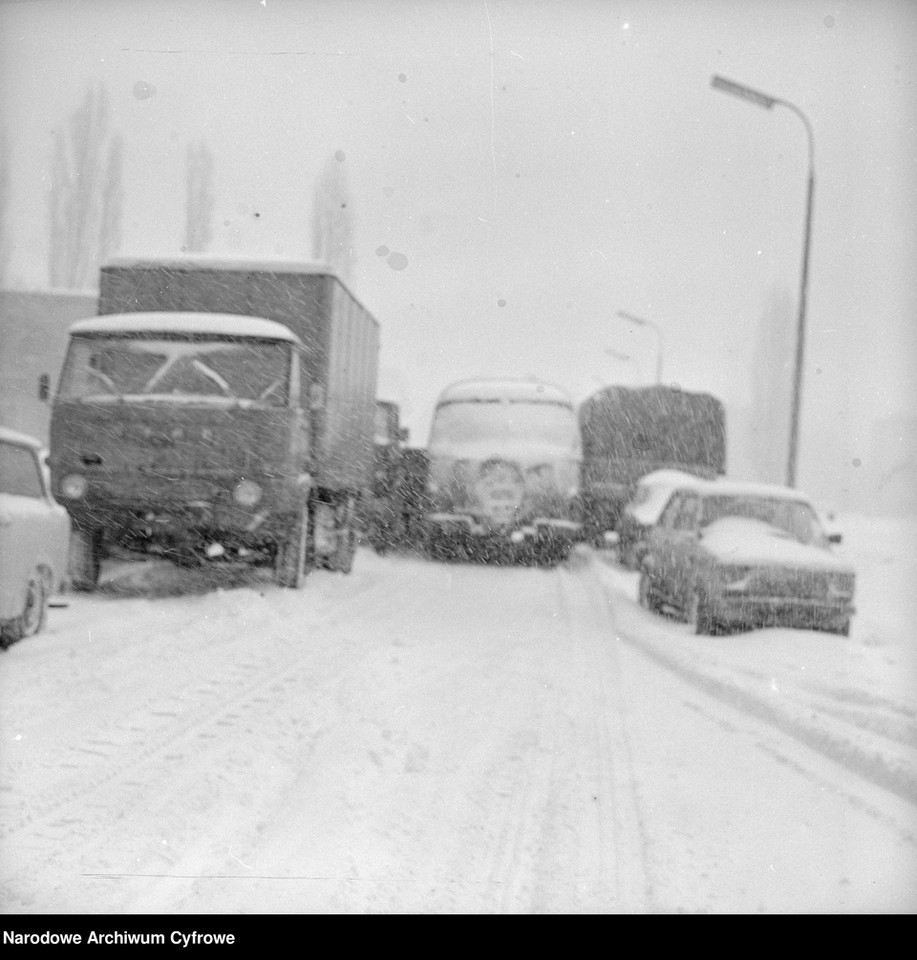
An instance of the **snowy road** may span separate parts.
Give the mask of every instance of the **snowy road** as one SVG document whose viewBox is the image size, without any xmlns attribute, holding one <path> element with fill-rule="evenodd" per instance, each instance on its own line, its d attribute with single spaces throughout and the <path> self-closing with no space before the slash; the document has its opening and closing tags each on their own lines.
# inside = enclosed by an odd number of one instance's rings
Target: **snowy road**
<svg viewBox="0 0 917 960">
<path fill-rule="evenodd" d="M 350 577 L 316 571 L 302 592 L 284 591 L 254 572 L 206 577 L 159 563 L 111 565 L 99 595 L 71 595 L 68 608 L 51 610 L 48 632 L 7 650 L 1 665 L 0 902 L 4 913 L 613 912 L 911 912 L 914 904 L 917 839 L 913 711 L 894 691 L 875 691 L 847 654 L 835 666 L 844 676 L 803 676 L 785 653 L 805 643 L 815 656 L 836 661 L 840 638 L 799 631 L 762 631 L 725 638 L 693 638 L 686 627 L 646 613 L 634 604 L 632 577 L 586 551 L 555 571 L 433 563 L 418 557 L 377 556 L 364 548 Z M 839 700 L 827 690 L 848 689 L 857 676 L 859 693 Z"/>
</svg>

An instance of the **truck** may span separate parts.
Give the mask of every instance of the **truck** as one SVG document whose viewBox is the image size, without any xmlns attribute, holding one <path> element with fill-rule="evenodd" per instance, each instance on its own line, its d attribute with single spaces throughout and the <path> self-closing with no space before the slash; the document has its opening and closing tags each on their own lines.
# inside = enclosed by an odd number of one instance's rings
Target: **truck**
<svg viewBox="0 0 917 960">
<path fill-rule="evenodd" d="M 49 461 L 54 495 L 70 512 L 73 528 L 70 577 L 74 589 L 91 590 L 98 584 L 101 560 L 119 548 L 161 555 L 182 564 L 235 561 L 272 566 L 276 583 L 298 589 L 313 566 L 350 572 L 357 542 L 357 507 L 371 480 L 380 325 L 326 264 L 181 255 L 174 257 L 119 257 L 101 266 L 97 315 L 71 324 L 65 359 L 51 407 Z"/>
<path fill-rule="evenodd" d="M 726 471 L 726 429 L 725 406 L 721 400 L 709 393 L 684 390 L 674 386 L 658 385 L 639 387 L 612 385 L 593 393 L 580 404 L 578 415 L 583 445 L 582 478 L 582 507 L 586 539 L 601 547 L 606 541 L 605 534 L 616 529 L 624 506 L 631 498 L 641 477 L 656 470 L 676 470 L 710 480 Z"/>
<path fill-rule="evenodd" d="M 454 382 L 440 393 L 434 409 L 427 452 L 428 507 L 426 521 L 428 551 L 434 559 L 470 558 L 500 562 L 529 562 L 549 567 L 564 560 L 580 536 L 579 499 L 581 441 L 575 408 L 569 395 L 559 386 L 536 379 L 479 379 Z"/>
<path fill-rule="evenodd" d="M 363 531 L 367 540 L 379 555 L 383 555 L 392 550 L 409 551 L 422 546 L 424 520 L 426 513 L 426 455 L 424 449 L 408 446 L 409 430 L 401 426 L 400 407 L 393 402 L 377 400 L 373 483 L 363 514 Z"/>
</svg>

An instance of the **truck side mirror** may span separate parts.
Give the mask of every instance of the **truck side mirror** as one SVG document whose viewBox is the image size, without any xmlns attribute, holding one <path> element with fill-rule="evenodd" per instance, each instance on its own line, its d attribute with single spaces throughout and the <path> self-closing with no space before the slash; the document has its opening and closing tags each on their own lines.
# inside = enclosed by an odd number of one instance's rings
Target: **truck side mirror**
<svg viewBox="0 0 917 960">
<path fill-rule="evenodd" d="M 38 382 L 38 397 L 41 402 L 48 402 L 50 398 L 50 378 L 48 374 L 40 374 Z"/>
</svg>

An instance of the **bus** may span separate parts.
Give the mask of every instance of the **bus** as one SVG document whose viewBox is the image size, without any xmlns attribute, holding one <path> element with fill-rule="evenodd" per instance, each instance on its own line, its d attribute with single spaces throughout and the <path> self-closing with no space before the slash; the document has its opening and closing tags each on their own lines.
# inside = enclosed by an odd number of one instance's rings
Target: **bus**
<svg viewBox="0 0 917 960">
<path fill-rule="evenodd" d="M 466 558 L 487 561 L 530 562 L 551 566 L 565 559 L 581 533 L 579 494 L 582 447 L 575 406 L 569 395 L 557 385 L 535 379 L 479 379 L 456 381 L 441 392 L 435 405 L 427 449 L 428 473 L 427 545 L 430 555 L 438 559 Z"/>
</svg>

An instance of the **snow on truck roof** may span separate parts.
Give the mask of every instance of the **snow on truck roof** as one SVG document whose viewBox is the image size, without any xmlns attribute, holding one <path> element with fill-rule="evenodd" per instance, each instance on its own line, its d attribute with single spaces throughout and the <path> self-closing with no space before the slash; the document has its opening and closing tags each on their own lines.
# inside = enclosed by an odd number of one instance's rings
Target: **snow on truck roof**
<svg viewBox="0 0 917 960">
<path fill-rule="evenodd" d="M 69 328 L 71 335 L 88 334 L 141 333 L 196 334 L 226 336 L 253 337 L 301 343 L 300 339 L 283 324 L 269 319 L 232 314 L 193 312 L 137 312 L 124 314 L 108 314 L 76 321 Z"/>
<path fill-rule="evenodd" d="M 495 379 L 480 378 L 460 381 L 451 384 L 441 392 L 437 401 L 437 406 L 449 403 L 466 401 L 491 402 L 505 401 L 512 402 L 539 402 L 560 404 L 573 407 L 572 399 L 563 389 L 553 384 L 533 379 Z"/>
<path fill-rule="evenodd" d="M 172 254 L 163 256 L 150 255 L 120 256 L 108 259 L 101 268 L 145 268 L 166 267 L 172 269 L 199 269 L 237 271 L 243 270 L 266 273 L 301 273 L 338 276 L 337 272 L 329 263 L 321 261 L 306 261 L 280 258 L 272 259 L 252 259 L 210 254 Z"/>
</svg>

